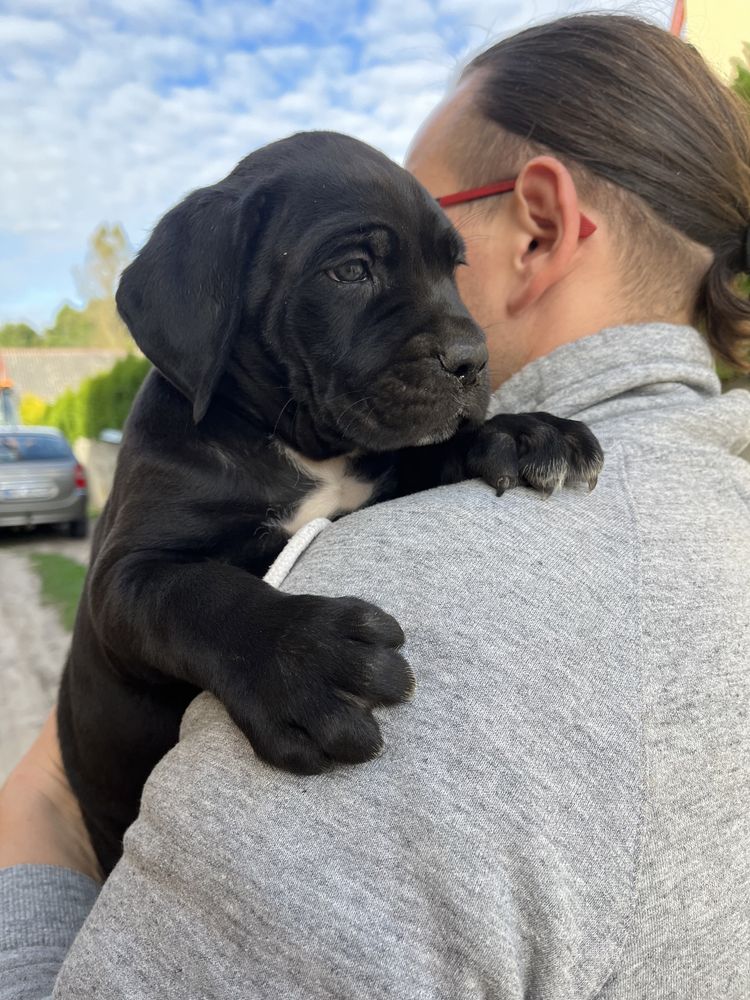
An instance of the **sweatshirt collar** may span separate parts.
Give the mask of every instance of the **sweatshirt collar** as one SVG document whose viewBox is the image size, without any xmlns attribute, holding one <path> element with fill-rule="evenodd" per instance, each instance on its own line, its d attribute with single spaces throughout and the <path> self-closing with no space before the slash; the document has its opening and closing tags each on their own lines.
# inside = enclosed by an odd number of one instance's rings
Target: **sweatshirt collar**
<svg viewBox="0 0 750 1000">
<path fill-rule="evenodd" d="M 502 412 L 548 411 L 563 417 L 576 417 L 617 397 L 621 404 L 626 397 L 641 397 L 688 390 L 702 397 L 717 397 L 721 391 L 720 383 L 713 366 L 710 352 L 702 336 L 693 327 L 668 324 L 646 324 L 609 328 L 561 347 L 550 354 L 532 362 L 511 377 L 494 393 L 490 404 L 489 415 Z"/>
</svg>

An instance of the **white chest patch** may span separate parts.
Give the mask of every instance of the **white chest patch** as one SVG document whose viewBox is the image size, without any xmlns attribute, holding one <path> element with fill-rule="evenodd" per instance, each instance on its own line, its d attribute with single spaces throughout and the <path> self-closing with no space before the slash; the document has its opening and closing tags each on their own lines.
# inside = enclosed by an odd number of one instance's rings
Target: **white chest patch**
<svg viewBox="0 0 750 1000">
<path fill-rule="evenodd" d="M 291 449 L 284 446 L 283 451 L 288 460 L 305 476 L 315 481 L 315 485 L 294 510 L 285 520 L 278 522 L 280 527 L 291 535 L 316 518 L 327 518 L 351 512 L 365 505 L 373 495 L 375 484 L 357 479 L 351 472 L 346 455 L 320 461 L 311 460 Z"/>
</svg>

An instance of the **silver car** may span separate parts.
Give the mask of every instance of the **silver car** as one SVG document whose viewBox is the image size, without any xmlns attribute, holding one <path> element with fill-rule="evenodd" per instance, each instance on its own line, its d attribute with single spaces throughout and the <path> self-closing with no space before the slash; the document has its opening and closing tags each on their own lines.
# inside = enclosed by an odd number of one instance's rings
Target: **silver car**
<svg viewBox="0 0 750 1000">
<path fill-rule="evenodd" d="M 88 491 L 85 471 L 75 457 L 69 444 L 60 432 L 53 428 L 17 426 L 0 426 L 0 527 L 65 523 L 73 537 L 85 537 L 88 531 L 88 519 L 87 515 Z"/>
</svg>

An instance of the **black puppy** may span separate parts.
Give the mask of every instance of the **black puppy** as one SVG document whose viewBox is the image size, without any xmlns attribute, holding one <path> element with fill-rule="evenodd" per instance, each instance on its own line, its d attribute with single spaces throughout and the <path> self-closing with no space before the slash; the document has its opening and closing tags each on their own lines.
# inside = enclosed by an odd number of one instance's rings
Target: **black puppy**
<svg viewBox="0 0 750 1000">
<path fill-rule="evenodd" d="M 462 241 L 434 200 L 407 173 L 367 146 L 334 133 L 309 133 L 279 142 L 248 156 L 219 184 L 193 193 L 164 217 L 119 284 L 118 307 L 139 346 L 155 365 L 135 403 L 124 436 L 112 493 L 96 528 L 89 573 L 61 686 L 58 714 L 63 758 L 103 869 L 109 871 L 121 853 L 122 834 L 137 814 L 142 787 L 152 768 L 176 741 L 182 711 L 200 689 L 214 692 L 264 760 L 296 772 L 315 773 L 335 762 L 361 762 L 379 753 L 382 739 L 370 709 L 408 697 L 414 679 L 399 652 L 404 634 L 392 617 L 360 599 L 285 595 L 259 579 L 291 533 L 314 516 L 343 514 L 366 503 L 466 477 L 482 476 L 500 491 L 520 481 L 545 491 L 577 478 L 594 482 L 602 461 L 599 445 L 583 425 L 539 415 L 499 417 L 482 426 L 488 400 L 486 341 L 458 298 L 453 274 L 463 258 Z"/>
</svg>

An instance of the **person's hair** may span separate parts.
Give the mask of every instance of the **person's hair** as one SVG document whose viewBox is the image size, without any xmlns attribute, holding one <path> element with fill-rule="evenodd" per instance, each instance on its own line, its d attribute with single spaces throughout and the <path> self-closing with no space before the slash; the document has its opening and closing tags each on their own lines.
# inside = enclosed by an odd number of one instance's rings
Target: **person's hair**
<svg viewBox="0 0 750 1000">
<path fill-rule="evenodd" d="M 499 167 L 516 172 L 533 156 L 547 152 L 561 159 L 572 172 L 581 197 L 607 213 L 621 242 L 626 275 L 641 301 L 650 291 L 664 302 L 674 296 L 688 307 L 717 355 L 734 365 L 749 368 L 750 303 L 738 285 L 738 276 L 750 269 L 748 235 L 750 220 L 750 112 L 746 104 L 714 75 L 695 48 L 654 25 L 623 15 L 578 15 L 533 27 L 495 44 L 469 62 L 460 79 L 475 78 L 474 109 L 479 116 L 468 114 L 463 136 L 454 137 L 455 167 L 469 187 L 495 180 Z M 487 132 L 487 120 L 499 127 L 493 136 Z"/>
</svg>

